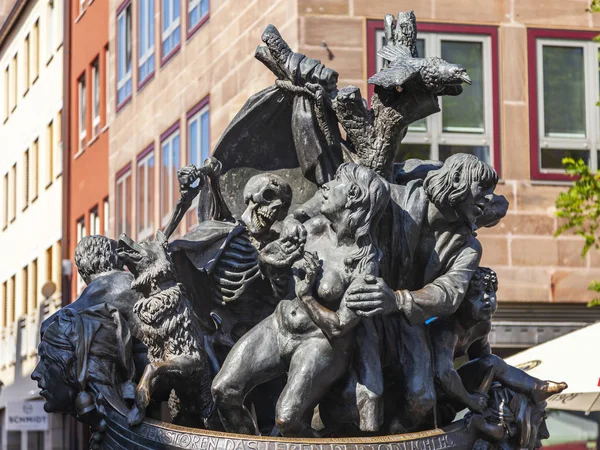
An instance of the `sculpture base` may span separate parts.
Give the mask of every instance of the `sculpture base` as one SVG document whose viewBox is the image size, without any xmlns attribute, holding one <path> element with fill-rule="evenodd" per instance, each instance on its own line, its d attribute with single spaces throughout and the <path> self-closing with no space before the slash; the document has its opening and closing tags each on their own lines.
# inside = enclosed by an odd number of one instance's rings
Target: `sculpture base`
<svg viewBox="0 0 600 450">
<path fill-rule="evenodd" d="M 107 429 L 103 441 L 102 449 L 119 450 L 151 449 L 156 450 L 195 449 L 206 450 L 420 450 L 471 449 L 478 436 L 476 432 L 468 430 L 462 421 L 458 421 L 443 429 L 436 429 L 415 433 L 373 437 L 328 438 L 317 439 L 265 437 L 216 432 L 178 426 L 146 418 L 139 426 L 129 428 L 123 414 L 115 410 L 109 410 L 107 420 Z"/>
</svg>

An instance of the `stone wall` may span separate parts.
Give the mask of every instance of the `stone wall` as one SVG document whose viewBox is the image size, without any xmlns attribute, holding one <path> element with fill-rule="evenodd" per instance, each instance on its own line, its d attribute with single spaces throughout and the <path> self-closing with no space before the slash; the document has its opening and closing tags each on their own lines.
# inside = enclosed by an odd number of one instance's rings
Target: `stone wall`
<svg viewBox="0 0 600 450">
<path fill-rule="evenodd" d="M 340 86 L 352 84 L 361 88 L 363 96 L 367 96 L 366 73 L 366 19 L 382 19 L 385 14 L 414 9 L 418 21 L 448 23 L 490 25 L 499 27 L 499 55 L 502 179 L 498 188 L 511 202 L 509 214 L 500 226 L 478 233 L 485 247 L 483 262 L 498 270 L 501 285 L 500 298 L 505 301 L 564 302 L 584 302 L 593 297 L 586 289 L 592 279 L 600 279 L 600 254 L 594 250 L 583 260 L 580 256 L 583 241 L 576 236 L 552 237 L 558 225 L 553 205 L 558 193 L 566 188 L 565 184 L 530 182 L 529 113 L 527 31 L 529 27 L 600 31 L 600 16 L 586 12 L 589 0 L 554 1 L 550 0 L 489 0 L 485 2 L 470 0 L 256 0 L 248 2 L 233 0 L 211 1 L 210 20 L 188 41 L 183 40 L 182 50 L 166 65 L 158 70 L 154 79 L 139 92 L 135 91 L 135 74 L 133 101 L 115 116 L 111 126 L 110 149 L 110 196 L 114 198 L 114 175 L 178 119 L 185 120 L 185 113 L 204 96 L 210 95 L 211 123 L 211 148 L 215 145 L 221 133 L 249 96 L 273 82 L 273 75 L 253 58 L 254 49 L 260 42 L 260 33 L 269 22 L 275 24 L 292 47 L 323 62 L 340 73 Z M 111 0 L 110 32 L 112 49 L 114 46 L 116 0 Z M 323 40 L 335 58 L 330 61 Z M 186 148 L 185 137 L 182 132 L 182 149 Z"/>
<path fill-rule="evenodd" d="M 385 14 L 414 9 L 418 22 L 432 22 L 491 25 L 499 27 L 500 63 L 502 181 L 497 190 L 510 200 L 509 213 L 499 226 L 478 232 L 484 247 L 483 264 L 491 266 L 498 272 L 500 283 L 499 298 L 504 301 L 555 302 L 586 302 L 595 296 L 586 289 L 591 280 L 600 278 L 600 252 L 592 250 L 586 258 L 580 258 L 584 240 L 575 235 L 554 236 L 558 223 L 555 213 L 554 202 L 559 193 L 566 189 L 566 185 L 530 183 L 529 121 L 527 55 L 527 27 L 587 30 L 600 30 L 600 15 L 586 12 L 589 1 L 490 0 L 483 2 L 469 0 L 298 0 L 300 49 L 310 56 L 327 61 L 327 52 L 320 44 L 324 39 L 336 58 L 326 64 L 339 71 L 341 85 L 353 84 L 361 88 L 362 94 L 366 96 L 366 19 L 383 19 Z"/>
</svg>

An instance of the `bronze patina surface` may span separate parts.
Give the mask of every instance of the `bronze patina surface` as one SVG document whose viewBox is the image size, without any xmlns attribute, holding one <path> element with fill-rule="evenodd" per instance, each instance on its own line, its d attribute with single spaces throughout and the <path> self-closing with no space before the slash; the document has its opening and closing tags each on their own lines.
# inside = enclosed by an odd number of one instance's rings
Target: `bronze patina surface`
<svg viewBox="0 0 600 450">
<path fill-rule="evenodd" d="M 545 399 L 564 390 L 567 384 L 536 379 L 493 354 L 488 339 L 497 305 L 498 275 L 490 268 L 480 266 L 483 249 L 476 230 L 497 225 L 508 212 L 508 200 L 494 192 L 499 179 L 495 169 L 472 154 L 454 153 L 444 161 L 394 160 L 409 125 L 439 111 L 439 96 L 460 94 L 472 80 L 464 67 L 437 57 L 420 58 L 416 51 L 417 23 L 412 11 L 384 18 L 386 43 L 379 53 L 385 64 L 369 81 L 375 86 L 370 109 L 355 85 L 338 90 L 338 74 L 317 60 L 292 50 L 272 24 L 267 27 L 255 55 L 276 77 L 273 85 L 251 97 L 231 122 L 203 166 L 186 165 L 178 171 L 180 198 L 166 227 L 140 242 L 124 234 L 116 240 L 103 236 L 87 236 L 78 243 L 75 253 L 77 269 L 87 285 L 77 300 L 43 322 L 38 364 L 34 373 L 48 412 L 69 413 L 92 428 L 91 449 L 312 450 L 354 450 L 537 449 L 547 437 Z M 199 226 L 175 240 L 171 236 L 196 200 Z M 465 356 L 469 361 L 455 369 L 455 359 Z M 467 408 L 463 419 L 454 421 Z"/>
</svg>

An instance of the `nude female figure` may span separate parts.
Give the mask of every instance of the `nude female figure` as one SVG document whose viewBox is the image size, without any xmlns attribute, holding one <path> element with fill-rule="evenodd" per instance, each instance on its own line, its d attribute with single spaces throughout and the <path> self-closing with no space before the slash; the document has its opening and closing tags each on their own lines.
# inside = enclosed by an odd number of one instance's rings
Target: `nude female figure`
<svg viewBox="0 0 600 450">
<path fill-rule="evenodd" d="M 319 436 L 310 424 L 314 408 L 333 384 L 348 371 L 354 344 L 354 329 L 361 318 L 345 306 L 344 294 L 350 286 L 378 275 L 377 269 L 380 252 L 373 236 L 375 226 L 389 199 L 389 188 L 384 180 L 369 169 L 353 164 L 344 164 L 339 167 L 334 180 L 324 185 L 319 193 L 322 197 L 321 214 L 305 222 L 306 238 L 305 248 L 295 247 L 283 237 L 266 247 L 261 255 L 261 261 L 266 273 L 274 273 L 283 268 L 279 265 L 273 268 L 274 255 L 289 255 L 291 250 L 296 293 L 279 303 L 274 313 L 243 336 L 230 352 L 212 386 L 213 396 L 226 431 L 256 435 L 257 429 L 252 416 L 243 403 L 246 396 L 254 387 L 288 372 L 287 383 L 276 405 L 276 422 L 283 436 Z"/>
</svg>

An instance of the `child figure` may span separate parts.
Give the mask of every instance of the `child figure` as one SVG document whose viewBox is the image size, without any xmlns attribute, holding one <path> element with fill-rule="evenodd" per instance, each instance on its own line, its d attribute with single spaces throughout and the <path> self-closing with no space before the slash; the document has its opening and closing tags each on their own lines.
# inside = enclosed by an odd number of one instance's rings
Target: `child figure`
<svg viewBox="0 0 600 450">
<path fill-rule="evenodd" d="M 467 292 L 456 313 L 448 317 L 436 319 L 427 326 L 432 347 L 434 363 L 434 374 L 437 385 L 450 401 L 456 412 L 467 406 L 471 411 L 482 413 L 488 406 L 487 392 L 481 392 L 479 387 L 484 379 L 497 381 L 503 386 L 530 397 L 534 403 L 541 403 L 550 396 L 561 392 L 567 387 L 566 383 L 559 383 L 539 380 L 512 366 L 491 352 L 488 336 L 491 329 L 491 319 L 497 307 L 496 292 L 498 287 L 497 274 L 487 267 L 479 267 L 474 274 Z M 454 369 L 454 359 L 468 354 L 469 362 L 461 366 L 458 370 Z"/>
</svg>

